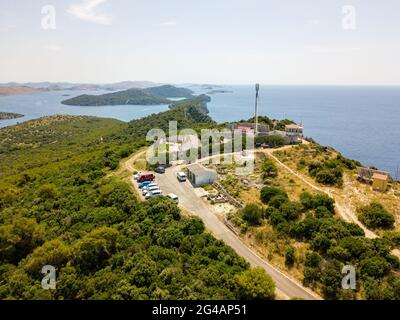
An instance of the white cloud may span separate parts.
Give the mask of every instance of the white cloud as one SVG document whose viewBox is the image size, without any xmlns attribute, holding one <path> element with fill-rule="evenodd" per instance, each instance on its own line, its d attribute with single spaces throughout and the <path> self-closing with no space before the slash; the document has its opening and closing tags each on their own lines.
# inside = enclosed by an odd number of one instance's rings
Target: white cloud
<svg viewBox="0 0 400 320">
<path fill-rule="evenodd" d="M 79 19 L 96 23 L 106 25 L 110 25 L 112 21 L 112 17 L 106 14 L 95 11 L 97 7 L 108 0 L 81 0 L 81 3 L 77 4 L 73 4 L 68 8 L 67 12 L 72 15 Z"/>
<path fill-rule="evenodd" d="M 43 48 L 44 49 L 51 51 L 60 51 L 62 49 L 61 46 L 56 45 L 52 44 L 46 44 L 48 45 L 44 45 Z"/>
<path fill-rule="evenodd" d="M 163 26 L 174 26 L 178 25 L 178 22 L 173 20 L 169 21 L 166 21 L 160 24 Z"/>
</svg>

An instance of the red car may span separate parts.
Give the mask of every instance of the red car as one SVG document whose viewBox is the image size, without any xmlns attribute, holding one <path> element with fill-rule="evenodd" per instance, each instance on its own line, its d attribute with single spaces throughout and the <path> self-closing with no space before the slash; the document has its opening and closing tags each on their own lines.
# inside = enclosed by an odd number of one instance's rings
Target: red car
<svg viewBox="0 0 400 320">
<path fill-rule="evenodd" d="M 151 181 L 155 179 L 155 177 L 153 173 L 143 173 L 145 174 L 141 174 L 141 175 L 137 180 L 138 184 L 139 183 L 147 181 Z"/>
</svg>

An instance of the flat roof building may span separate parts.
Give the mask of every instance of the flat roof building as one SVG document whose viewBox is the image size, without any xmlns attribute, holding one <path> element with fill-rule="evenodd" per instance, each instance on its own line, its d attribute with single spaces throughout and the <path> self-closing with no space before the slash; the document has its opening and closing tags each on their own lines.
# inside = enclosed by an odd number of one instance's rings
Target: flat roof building
<svg viewBox="0 0 400 320">
<path fill-rule="evenodd" d="M 388 184 L 389 176 L 384 174 L 378 173 L 374 173 L 372 176 L 372 188 L 375 190 L 382 191 L 386 191 L 388 188 Z"/>
<path fill-rule="evenodd" d="M 188 180 L 194 185 L 192 186 L 198 187 L 209 184 L 213 184 L 216 180 L 217 179 L 217 175 L 216 171 L 206 168 L 202 165 L 198 164 L 191 164 L 193 165 L 189 165 L 186 169 L 186 173 Z"/>
</svg>

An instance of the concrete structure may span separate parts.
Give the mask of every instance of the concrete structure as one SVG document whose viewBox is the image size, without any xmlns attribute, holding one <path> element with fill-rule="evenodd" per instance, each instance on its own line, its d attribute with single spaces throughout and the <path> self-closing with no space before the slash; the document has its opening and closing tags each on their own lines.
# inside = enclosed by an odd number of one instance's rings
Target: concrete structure
<svg viewBox="0 0 400 320">
<path fill-rule="evenodd" d="M 186 158 L 185 155 L 192 149 L 198 149 L 201 145 L 198 136 L 194 135 L 177 135 L 179 136 L 174 136 L 167 138 L 161 138 L 153 144 L 153 149 L 157 150 L 160 152 L 164 152 L 160 150 L 165 150 L 169 155 L 169 163 L 181 159 Z"/>
<path fill-rule="evenodd" d="M 186 174 L 189 181 L 196 187 L 200 187 L 204 185 L 211 184 L 215 182 L 217 178 L 217 174 L 214 170 L 208 169 L 203 166 L 199 164 L 191 164 L 193 165 L 189 165 L 186 169 Z"/>
<path fill-rule="evenodd" d="M 285 126 L 285 143 L 288 144 L 299 144 L 302 142 L 303 134 L 303 127 L 299 125 L 295 124 L 290 124 Z"/>
<path fill-rule="evenodd" d="M 384 192 L 385 191 L 388 189 L 388 184 L 389 176 L 384 174 L 376 173 L 375 172 L 372 176 L 372 188 L 375 190 Z"/>
<path fill-rule="evenodd" d="M 389 173 L 384 171 L 377 170 L 365 167 L 357 167 L 357 175 L 358 179 L 364 182 L 368 183 L 372 183 L 373 181 L 373 175 L 376 174 L 387 176 L 389 182 L 392 179 Z"/>
<path fill-rule="evenodd" d="M 226 127 L 228 130 L 232 131 L 237 130 L 241 130 L 243 134 L 244 133 L 250 133 L 255 134 L 256 130 L 256 124 L 252 123 L 238 123 L 236 124 L 231 124 Z M 258 130 L 258 136 L 264 136 L 268 135 L 270 128 L 269 130 L 269 125 L 265 124 L 257 124 Z"/>
</svg>

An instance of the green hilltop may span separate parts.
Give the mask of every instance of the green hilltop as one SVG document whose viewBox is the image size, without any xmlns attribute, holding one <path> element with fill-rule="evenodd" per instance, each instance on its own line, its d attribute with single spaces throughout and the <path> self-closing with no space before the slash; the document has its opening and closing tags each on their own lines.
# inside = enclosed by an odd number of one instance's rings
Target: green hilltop
<svg viewBox="0 0 400 320">
<path fill-rule="evenodd" d="M 258 290 L 258 298 L 273 299 L 274 284 L 262 270 L 251 270 L 248 263 L 222 242 L 205 232 L 201 219 L 183 216 L 176 204 L 164 197 L 158 197 L 142 204 L 132 192 L 128 184 L 113 174 L 120 161 L 147 144 L 145 134 L 148 126 L 167 128 L 169 120 L 181 120 L 192 128 L 214 122 L 202 112 L 198 101 L 187 100 L 184 104 L 162 113 L 126 123 L 116 120 L 82 116 L 55 116 L 42 118 L 0 130 L 0 299 L 231 299 L 248 298 L 257 284 L 251 279 L 258 278 L 269 285 L 262 290 Z M 43 290 L 40 285 L 42 277 L 40 270 L 46 263 L 57 267 L 57 290 Z"/>
<path fill-rule="evenodd" d="M 62 101 L 62 103 L 66 105 L 85 106 L 94 106 L 117 105 L 151 105 L 168 104 L 172 102 L 168 98 L 192 98 L 192 91 L 184 88 L 179 88 L 169 85 L 163 85 L 165 86 L 160 86 L 143 89 L 134 88 L 126 90 L 110 93 L 99 95 L 82 95 Z"/>
</svg>

